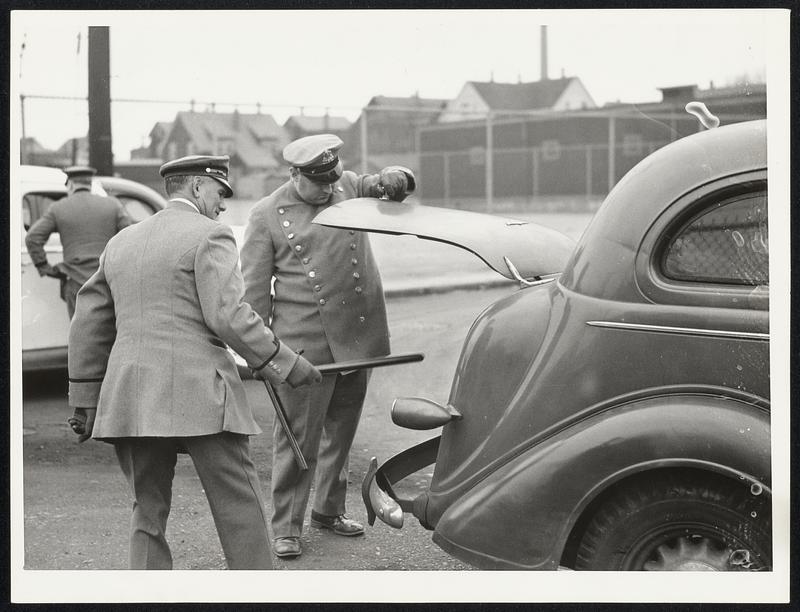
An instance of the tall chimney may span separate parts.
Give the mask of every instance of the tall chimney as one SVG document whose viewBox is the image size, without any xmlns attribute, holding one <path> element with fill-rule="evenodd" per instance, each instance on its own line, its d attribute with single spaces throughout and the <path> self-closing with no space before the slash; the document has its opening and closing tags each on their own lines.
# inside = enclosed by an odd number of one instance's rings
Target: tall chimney
<svg viewBox="0 0 800 612">
<path fill-rule="evenodd" d="M 548 80 L 548 72 L 547 68 L 548 64 L 547 51 L 547 26 L 543 24 L 540 28 L 540 57 L 541 65 L 540 72 L 542 81 Z"/>
</svg>

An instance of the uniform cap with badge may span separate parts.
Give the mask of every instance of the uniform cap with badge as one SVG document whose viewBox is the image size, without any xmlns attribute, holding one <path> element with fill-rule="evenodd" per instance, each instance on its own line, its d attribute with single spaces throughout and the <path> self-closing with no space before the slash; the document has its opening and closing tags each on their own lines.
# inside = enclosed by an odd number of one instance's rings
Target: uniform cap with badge
<svg viewBox="0 0 800 612">
<path fill-rule="evenodd" d="M 233 197 L 233 190 L 228 180 L 230 156 L 226 155 L 220 156 L 198 155 L 191 155 L 164 163 L 159 170 L 160 175 L 165 179 L 174 176 L 206 176 L 215 179 L 225 187 L 227 192 L 225 197 Z"/>
<path fill-rule="evenodd" d="M 82 165 L 77 165 L 64 168 L 63 171 L 66 175 L 65 186 L 71 179 L 78 179 L 82 178 L 88 180 L 96 174 L 97 170 L 93 167 Z"/>
<path fill-rule="evenodd" d="M 288 144 L 283 151 L 284 160 L 299 171 L 302 175 L 317 183 L 328 184 L 336 183 L 342 175 L 343 167 L 337 153 L 343 145 L 343 141 L 338 136 L 331 134 L 320 134 L 303 137 Z"/>
</svg>

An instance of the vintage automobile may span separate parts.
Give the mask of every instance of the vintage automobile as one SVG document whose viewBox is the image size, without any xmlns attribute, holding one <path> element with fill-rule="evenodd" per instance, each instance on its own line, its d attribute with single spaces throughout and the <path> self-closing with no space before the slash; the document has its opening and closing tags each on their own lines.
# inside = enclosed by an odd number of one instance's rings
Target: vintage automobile
<svg viewBox="0 0 800 612">
<path fill-rule="evenodd" d="M 405 512 L 414 515 L 446 552 L 482 569 L 671 570 L 772 570 L 766 126 L 764 120 L 713 128 L 669 144 L 636 165 L 612 190 L 577 243 L 532 224 L 460 211 L 366 199 L 351 200 L 323 211 L 314 221 L 326 225 L 439 240 L 471 250 L 497 271 L 520 282 L 521 289 L 489 306 L 471 325 L 460 356 L 446 406 L 421 398 L 397 398 L 391 409 L 395 424 L 414 429 L 442 428 L 441 434 L 378 464 L 374 458 L 361 488 L 371 525 L 376 517 L 393 527 L 402 527 Z M 408 497 L 398 494 L 400 480 L 435 463 L 427 490 Z"/>
<path fill-rule="evenodd" d="M 66 307 L 59 295 L 59 282 L 51 277 L 40 277 L 32 263 L 22 239 L 21 266 L 22 365 L 23 371 L 40 370 L 66 366 L 66 351 L 69 323 Z M 22 235 L 46 210 L 54 201 L 66 196 L 65 174 L 56 168 L 22 165 L 19 172 L 19 181 L 23 219 Z M 163 208 L 166 203 L 163 197 L 154 190 L 137 182 L 117 177 L 99 176 L 93 179 L 92 192 L 117 197 L 135 221 L 139 221 Z M 61 243 L 57 234 L 52 234 L 45 247 L 50 264 L 61 262 Z"/>
</svg>

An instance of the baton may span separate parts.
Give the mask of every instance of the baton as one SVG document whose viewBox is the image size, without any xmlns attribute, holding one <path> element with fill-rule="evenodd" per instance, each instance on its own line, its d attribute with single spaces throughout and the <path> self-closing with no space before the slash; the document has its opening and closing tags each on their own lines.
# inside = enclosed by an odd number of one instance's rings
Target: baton
<svg viewBox="0 0 800 612">
<path fill-rule="evenodd" d="M 383 357 L 347 361 L 315 366 L 323 374 L 346 372 L 363 369 L 368 369 L 421 361 L 425 358 L 423 353 L 402 353 L 400 354 L 390 355 Z"/>
<path fill-rule="evenodd" d="M 263 380 L 264 385 L 272 402 L 275 409 L 276 415 L 289 442 L 299 469 L 305 471 L 309 468 L 300 448 L 298 441 L 294 435 L 289 423 L 283 406 L 277 394 L 271 384 Z"/>
</svg>

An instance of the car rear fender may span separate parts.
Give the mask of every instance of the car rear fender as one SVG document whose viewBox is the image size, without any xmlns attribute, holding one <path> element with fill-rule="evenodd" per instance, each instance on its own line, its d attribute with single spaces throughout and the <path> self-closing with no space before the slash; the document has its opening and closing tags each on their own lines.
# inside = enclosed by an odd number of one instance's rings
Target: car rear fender
<svg viewBox="0 0 800 612">
<path fill-rule="evenodd" d="M 769 494 L 770 470 L 770 438 L 768 405 L 763 400 L 726 397 L 708 394 L 653 395 L 596 412 L 516 456 L 447 508 L 435 525 L 434 541 L 454 556 L 483 568 L 530 569 L 557 569 L 569 534 L 584 510 L 596 497 L 614 483 L 634 473 L 660 468 L 692 468 L 721 473 Z"/>
</svg>

